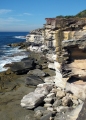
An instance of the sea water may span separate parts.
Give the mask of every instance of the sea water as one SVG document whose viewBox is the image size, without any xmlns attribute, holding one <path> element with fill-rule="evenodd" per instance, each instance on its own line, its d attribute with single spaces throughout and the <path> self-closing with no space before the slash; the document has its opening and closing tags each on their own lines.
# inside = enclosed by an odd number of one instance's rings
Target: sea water
<svg viewBox="0 0 86 120">
<path fill-rule="evenodd" d="M 24 42 L 26 40 L 25 37 L 28 33 L 29 32 L 0 32 L 0 72 L 7 70 L 8 69 L 3 67 L 4 65 L 9 63 L 21 61 L 21 59 L 23 59 L 24 58 L 28 56 L 25 54 L 25 50 L 18 49 L 18 47 L 12 47 L 8 46 L 8 44 L 20 42 Z"/>
</svg>

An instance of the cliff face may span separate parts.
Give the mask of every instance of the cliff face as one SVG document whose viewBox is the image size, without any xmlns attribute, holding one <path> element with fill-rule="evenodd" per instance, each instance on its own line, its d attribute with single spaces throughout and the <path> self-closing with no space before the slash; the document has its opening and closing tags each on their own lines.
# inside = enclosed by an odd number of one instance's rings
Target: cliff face
<svg viewBox="0 0 86 120">
<path fill-rule="evenodd" d="M 67 96 L 69 100 L 70 96 L 69 94 L 71 94 L 83 101 L 86 99 L 86 18 L 46 18 L 46 25 L 45 23 L 43 29 L 36 30 L 32 31 L 30 35 L 28 36 L 27 37 L 27 41 L 35 43 L 40 43 L 41 41 L 41 39 L 38 40 L 34 38 L 37 36 L 41 36 L 44 40 L 43 43 L 44 45 L 42 49 L 39 51 L 41 51 L 45 52 L 42 50 L 48 49 L 47 52 L 46 57 L 49 58 L 48 65 L 49 68 L 55 70 L 56 76 L 53 76 L 53 78 L 48 78 L 50 81 L 50 79 L 53 80 L 56 89 L 59 88 L 65 91 L 66 91 L 68 96 Z M 39 46 L 36 48 L 38 49 L 34 48 L 35 52 L 38 50 Z M 78 112 L 78 115 L 81 109 L 81 107 Z M 75 97 L 74 101 L 77 100 Z M 78 103 L 82 106 L 80 102 Z M 32 45 L 32 49 L 33 51 L 33 47 Z M 45 95 L 41 96 L 44 97 L 44 96 Z M 52 106 L 51 104 L 50 106 Z M 40 47 L 41 49 L 41 46 Z M 53 48 L 55 49 L 52 49 Z M 62 64 L 59 64 L 60 63 Z M 78 107 L 78 104 L 77 105 Z"/>
<path fill-rule="evenodd" d="M 62 50 L 62 41 L 67 40 L 72 40 L 70 39 L 77 40 L 83 37 L 86 33 L 86 18 L 46 18 L 46 24 L 44 26 L 44 36 L 45 44 L 46 46 L 51 48 L 54 47 L 57 54 L 57 60 L 58 62 L 62 62 L 62 58 L 61 54 Z"/>
<path fill-rule="evenodd" d="M 45 48 L 50 48 L 50 49 L 54 48 L 57 56 L 57 61 L 61 63 L 62 64 L 62 68 L 63 76 L 65 76 L 70 77 L 74 75 L 79 76 L 80 72 L 84 75 L 85 73 L 85 67 L 86 51 L 86 47 L 85 49 L 86 43 L 86 18 L 81 18 L 75 17 L 77 18 L 46 18 L 46 23 L 42 29 L 38 29 L 31 31 L 30 35 L 27 35 L 26 39 L 27 43 L 28 41 L 32 43 L 42 43 L 46 46 L 48 46 Z M 84 63 L 83 64 L 83 65 L 80 64 Z M 74 67 L 75 64 L 75 69 Z M 77 69 L 79 68 L 79 70 Z M 77 71 L 78 70 L 78 73 Z"/>
<path fill-rule="evenodd" d="M 34 43 L 39 44 L 40 43 L 44 43 L 44 30 L 42 29 L 38 29 L 31 31 L 30 34 L 29 33 L 26 37 L 26 42 Z"/>
</svg>

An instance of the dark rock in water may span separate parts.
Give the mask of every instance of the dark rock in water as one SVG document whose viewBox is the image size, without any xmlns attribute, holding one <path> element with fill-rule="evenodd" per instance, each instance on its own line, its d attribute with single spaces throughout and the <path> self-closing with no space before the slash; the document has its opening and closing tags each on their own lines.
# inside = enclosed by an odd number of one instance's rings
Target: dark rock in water
<svg viewBox="0 0 86 120">
<path fill-rule="evenodd" d="M 20 43 L 16 43 L 8 44 L 8 46 L 13 47 L 15 47 L 20 46 L 26 44 L 23 42 L 18 42 Z"/>
<path fill-rule="evenodd" d="M 17 62 L 13 63 L 10 68 L 12 72 L 16 73 L 17 74 L 22 74 L 27 73 L 30 69 L 34 69 L 35 67 L 35 65 L 34 60 L 27 60 L 29 61 L 25 61 Z"/>
<path fill-rule="evenodd" d="M 86 120 L 86 99 L 85 99 L 82 109 L 80 112 L 78 117 L 77 120 Z"/>
<path fill-rule="evenodd" d="M 43 81 L 40 77 L 33 75 L 31 75 L 27 77 L 25 81 L 26 85 L 30 85 L 35 86 L 44 82 Z"/>
<path fill-rule="evenodd" d="M 24 61 L 22 62 L 27 61 L 33 60 L 34 62 L 35 60 L 36 59 L 29 57 L 25 57 L 27 58 L 24 58 L 20 61 Z"/>
<path fill-rule="evenodd" d="M 12 63 L 7 63 L 9 64 L 5 64 L 4 67 L 11 67 Z"/>
</svg>

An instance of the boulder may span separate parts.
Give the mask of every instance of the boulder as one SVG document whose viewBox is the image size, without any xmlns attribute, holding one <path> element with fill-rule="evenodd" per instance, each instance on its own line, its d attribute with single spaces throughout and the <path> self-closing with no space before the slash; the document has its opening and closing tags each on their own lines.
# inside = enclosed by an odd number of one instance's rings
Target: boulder
<svg viewBox="0 0 86 120">
<path fill-rule="evenodd" d="M 56 107 L 57 112 L 62 112 L 60 113 L 65 112 L 69 111 L 69 107 L 65 106 L 60 106 Z"/>
<path fill-rule="evenodd" d="M 63 90 L 66 86 L 66 81 L 63 81 L 62 76 L 62 75 L 59 70 L 56 70 L 56 76 L 54 81 L 56 86 L 59 87 L 61 87 Z"/>
<path fill-rule="evenodd" d="M 58 99 L 53 103 L 53 107 L 57 107 L 61 105 L 62 103 L 61 98 L 59 101 Z"/>
<path fill-rule="evenodd" d="M 48 66 L 49 69 L 54 69 L 55 71 L 55 68 L 54 63 L 49 63 Z"/>
<path fill-rule="evenodd" d="M 76 120 L 85 120 L 86 119 L 86 100 L 84 101 L 84 104 L 83 103 L 78 106 L 81 106 L 78 108 L 79 111 L 79 115 L 77 115 L 79 117 Z M 81 107 L 81 108 L 80 107 Z"/>
<path fill-rule="evenodd" d="M 43 82 L 42 78 L 39 77 L 34 75 L 31 75 L 27 76 L 25 80 L 25 84 L 28 85 L 37 86 L 39 84 L 43 83 Z"/>
<path fill-rule="evenodd" d="M 35 90 L 35 91 L 28 94 L 24 96 L 22 100 L 21 101 L 21 106 L 26 108 L 27 109 L 32 109 L 36 107 L 42 103 L 43 103 L 43 101 L 45 97 L 50 91 L 52 89 L 52 85 L 48 84 L 41 84 L 41 87 L 38 86 Z"/>
<path fill-rule="evenodd" d="M 80 99 L 83 100 L 85 100 L 86 96 L 86 84 L 77 84 L 71 83 L 67 83 L 66 86 L 66 91 L 70 91 L 76 96 Z"/>
<path fill-rule="evenodd" d="M 40 120 L 50 120 L 50 116 L 51 118 L 53 114 L 51 112 L 49 113 L 45 114 L 47 115 L 42 116 Z"/>
<path fill-rule="evenodd" d="M 50 76 L 52 77 L 46 77 L 44 80 L 45 83 L 54 83 L 55 76 Z"/>
<path fill-rule="evenodd" d="M 40 87 L 38 85 L 34 92 L 37 93 L 46 95 L 49 94 L 50 90 L 51 92 L 52 86 L 53 85 L 47 84 L 38 84 L 41 86 L 43 87 Z"/>
<path fill-rule="evenodd" d="M 48 103 L 46 103 L 45 102 L 44 107 L 49 108 L 47 107 L 52 107 L 52 104 Z"/>
<path fill-rule="evenodd" d="M 43 114 L 41 110 L 37 110 L 34 115 L 37 119 L 41 119 L 40 118 Z"/>
<path fill-rule="evenodd" d="M 73 102 L 70 98 L 64 97 L 62 100 L 62 105 L 64 106 L 68 106 L 69 107 L 73 106 Z"/>
<path fill-rule="evenodd" d="M 45 74 L 42 70 L 38 69 L 33 69 L 35 70 L 31 70 L 26 74 L 32 74 L 32 75 L 44 77 L 45 75 Z"/>
<path fill-rule="evenodd" d="M 65 92 L 60 90 L 58 90 L 56 96 L 56 97 L 60 99 L 64 97 L 65 96 Z"/>
<path fill-rule="evenodd" d="M 31 69 L 35 68 L 35 65 L 34 60 L 28 60 L 28 61 L 14 62 L 10 67 L 11 71 L 17 74 L 22 74 L 26 73 Z"/>
<path fill-rule="evenodd" d="M 50 102 L 54 99 L 50 98 L 45 98 L 44 101 L 48 103 L 52 103 Z"/>
<path fill-rule="evenodd" d="M 47 109 L 41 106 L 38 107 L 34 109 L 35 112 L 39 110 L 41 111 L 45 111 Z"/>
<path fill-rule="evenodd" d="M 53 99 L 55 97 L 55 93 L 50 93 L 46 96 Z"/>
<path fill-rule="evenodd" d="M 27 109 L 32 109 L 36 107 L 43 102 L 44 96 L 44 95 L 45 94 L 32 92 L 24 96 L 22 100 L 21 101 L 21 106 L 26 108 Z"/>
<path fill-rule="evenodd" d="M 83 106 L 83 103 L 79 105 L 74 109 L 70 112 L 69 112 L 67 120 L 84 120 L 84 117 L 81 117 L 81 119 L 76 119 L 78 118 L 80 117 L 78 117 L 81 110 Z M 85 112 L 85 114 L 86 114 L 86 113 Z M 82 115 L 83 115 L 83 114 L 82 113 Z"/>
</svg>

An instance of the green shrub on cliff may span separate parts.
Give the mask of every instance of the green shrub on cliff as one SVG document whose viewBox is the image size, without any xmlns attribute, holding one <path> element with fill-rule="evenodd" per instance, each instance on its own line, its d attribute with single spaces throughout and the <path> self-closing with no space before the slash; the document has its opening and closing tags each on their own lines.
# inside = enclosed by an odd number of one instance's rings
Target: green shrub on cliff
<svg viewBox="0 0 86 120">
<path fill-rule="evenodd" d="M 73 18 L 74 16 L 73 15 L 69 15 L 65 16 L 59 15 L 60 16 L 56 16 L 56 18 Z"/>
<path fill-rule="evenodd" d="M 84 10 L 80 12 L 74 16 L 72 15 L 63 16 L 63 15 L 56 16 L 56 18 L 69 18 L 80 17 L 81 18 L 86 17 L 86 10 Z"/>
<path fill-rule="evenodd" d="M 76 13 L 76 17 L 78 17 L 83 18 L 81 17 L 86 17 L 86 10 L 84 10 L 82 11 L 77 14 Z"/>
</svg>

